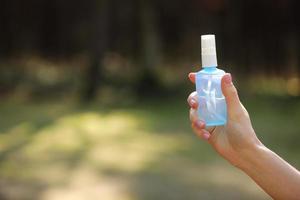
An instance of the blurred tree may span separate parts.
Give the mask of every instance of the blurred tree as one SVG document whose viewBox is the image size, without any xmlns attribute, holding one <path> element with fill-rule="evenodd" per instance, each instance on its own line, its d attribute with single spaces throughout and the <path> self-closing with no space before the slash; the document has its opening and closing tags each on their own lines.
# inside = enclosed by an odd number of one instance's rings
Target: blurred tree
<svg viewBox="0 0 300 200">
<path fill-rule="evenodd" d="M 91 30 L 90 45 L 90 63 L 86 71 L 85 82 L 84 89 L 82 95 L 82 99 L 85 101 L 89 101 L 93 99 L 96 95 L 98 87 L 101 85 L 101 80 L 103 77 L 102 64 L 101 62 L 103 58 L 105 53 L 108 49 L 110 39 L 109 35 L 110 23 L 110 14 L 114 12 L 111 11 L 112 1 L 110 0 L 92 0 L 92 21 L 90 25 Z"/>
<path fill-rule="evenodd" d="M 159 31 L 157 25 L 157 10 L 155 6 L 156 1 L 146 0 L 138 0 L 141 32 L 140 53 L 141 51 L 140 59 L 140 63 L 141 71 L 138 83 L 137 84 L 137 92 L 139 96 L 152 95 L 158 91 L 160 87 L 158 81 L 157 76 L 154 69 L 159 66 L 161 59 L 160 57 L 162 53 L 160 48 L 161 42 L 159 39 Z"/>
<path fill-rule="evenodd" d="M 88 0 L 84 1 L 76 0 L 29 0 L 25 1 L 17 0 L 0 0 L 0 54 L 1 62 L 12 60 L 18 60 L 20 56 L 30 57 L 41 56 L 43 61 L 49 59 L 66 61 L 71 57 L 75 57 L 79 54 L 89 57 L 89 64 L 80 68 L 85 70 L 79 77 L 83 82 L 80 95 L 83 101 L 92 100 L 104 84 L 103 67 L 101 62 L 107 51 L 111 51 L 122 56 L 134 68 L 134 74 L 139 70 L 138 78 L 128 82 L 129 89 L 136 90 L 140 96 L 156 94 L 161 88 L 156 68 L 166 63 L 171 65 L 176 62 L 199 61 L 199 52 L 200 34 L 215 33 L 217 37 L 218 54 L 220 63 L 231 66 L 230 71 L 234 70 L 237 74 L 276 73 L 280 75 L 285 74 L 300 73 L 299 66 L 300 32 L 299 1 L 293 0 L 240 1 L 236 0 L 175 0 L 171 2 L 164 0 Z M 24 63 L 12 68 L 5 64 L 4 70 L 23 75 L 15 69 L 22 67 Z M 0 74 L 0 79 L 7 81 L 9 79 Z M 113 77 L 107 77 L 107 81 L 112 84 Z M 15 82 L 10 79 L 9 83 Z"/>
</svg>

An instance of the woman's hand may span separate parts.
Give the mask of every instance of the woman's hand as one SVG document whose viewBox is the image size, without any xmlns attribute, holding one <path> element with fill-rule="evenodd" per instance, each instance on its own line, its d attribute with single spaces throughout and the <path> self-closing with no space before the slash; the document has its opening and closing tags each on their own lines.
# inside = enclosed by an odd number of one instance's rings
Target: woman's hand
<svg viewBox="0 0 300 200">
<path fill-rule="evenodd" d="M 194 131 L 197 135 L 210 143 L 218 153 L 234 165 L 238 167 L 242 164 L 243 157 L 242 154 L 250 150 L 258 145 L 262 145 L 258 139 L 252 127 L 250 119 L 247 111 L 241 103 L 239 99 L 237 91 L 235 87 L 232 82 L 231 74 L 225 74 L 222 79 L 221 83 L 222 91 L 225 97 L 227 106 L 227 124 L 224 126 L 209 127 L 205 127 L 205 122 L 198 119 L 197 110 L 202 108 L 198 106 L 197 94 L 196 91 L 191 93 L 187 100 L 190 106 L 190 119 L 192 123 L 192 127 Z M 191 82 L 195 83 L 195 73 L 190 73 L 189 78 Z"/>
<path fill-rule="evenodd" d="M 264 190 L 274 199 L 291 199 L 300 200 L 300 172 L 262 144 L 258 139 L 252 127 L 248 113 L 240 101 L 238 95 L 237 91 L 232 82 L 231 75 L 226 73 L 221 80 L 222 91 L 225 97 L 227 106 L 227 124 L 223 126 L 205 128 L 205 122 L 199 121 L 197 115 L 197 109 L 201 109 L 198 105 L 197 96 L 196 92 L 191 93 L 188 98 L 188 102 L 191 107 L 190 112 L 190 118 L 192 122 L 192 126 L 196 134 L 210 143 L 218 153 L 234 165 L 241 169 L 247 174 Z M 189 77 L 194 84 L 195 80 L 195 73 L 190 73 Z"/>
</svg>

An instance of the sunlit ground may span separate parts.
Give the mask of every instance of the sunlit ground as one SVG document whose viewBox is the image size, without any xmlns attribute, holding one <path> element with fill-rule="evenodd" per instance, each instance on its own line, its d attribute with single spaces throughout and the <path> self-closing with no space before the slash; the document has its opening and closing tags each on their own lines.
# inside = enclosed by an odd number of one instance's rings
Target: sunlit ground
<svg viewBox="0 0 300 200">
<path fill-rule="evenodd" d="M 28 103 L 18 103 L 2 102 L 0 106 L 0 199 L 34 199 L 51 200 L 62 199 L 66 200 L 89 199 L 103 199 L 107 200 L 122 199 L 246 199 L 271 199 L 244 174 L 224 161 L 211 149 L 209 145 L 195 137 L 189 127 L 188 114 L 188 108 L 184 98 L 178 100 L 149 102 L 133 106 L 105 107 L 95 103 L 88 106 L 83 106 L 70 102 Z M 300 167 L 300 127 L 298 126 L 300 118 L 300 104 L 298 99 L 272 98 L 255 98 L 242 97 L 249 111 L 257 133 L 264 143 L 296 166 Z"/>
</svg>

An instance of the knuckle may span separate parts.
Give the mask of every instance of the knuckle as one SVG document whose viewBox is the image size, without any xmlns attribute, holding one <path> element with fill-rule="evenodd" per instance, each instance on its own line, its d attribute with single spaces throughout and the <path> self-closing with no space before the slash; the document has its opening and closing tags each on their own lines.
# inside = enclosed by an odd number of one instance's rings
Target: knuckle
<svg viewBox="0 0 300 200">
<path fill-rule="evenodd" d="M 189 96 L 189 98 L 195 98 L 197 96 L 197 92 L 195 91 L 193 91 Z"/>
<path fill-rule="evenodd" d="M 195 91 L 191 93 L 192 97 L 196 97 L 197 96 L 197 92 Z"/>
<path fill-rule="evenodd" d="M 188 96 L 187 101 L 189 105 L 191 103 L 189 102 L 193 99 L 195 101 L 197 101 L 197 92 L 195 91 L 193 92 Z"/>
<path fill-rule="evenodd" d="M 237 119 L 237 120 L 245 118 L 249 118 L 249 115 L 247 111 L 241 107 L 235 111 L 232 116 L 235 118 L 233 119 Z"/>
</svg>

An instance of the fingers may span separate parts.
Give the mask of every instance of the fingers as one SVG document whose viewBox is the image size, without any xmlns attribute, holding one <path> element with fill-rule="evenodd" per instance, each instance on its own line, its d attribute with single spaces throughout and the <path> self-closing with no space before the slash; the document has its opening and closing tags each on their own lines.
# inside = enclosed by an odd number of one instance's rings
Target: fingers
<svg viewBox="0 0 300 200">
<path fill-rule="evenodd" d="M 240 110 L 241 110 L 241 106 L 237 91 L 235 87 L 232 82 L 232 79 L 231 74 L 227 73 L 222 78 L 221 83 L 222 91 L 225 97 L 226 102 L 229 116 L 235 113 Z"/>
<path fill-rule="evenodd" d="M 194 122 L 198 120 L 198 114 L 196 109 L 191 108 L 190 111 L 189 115 L 191 123 L 192 122 Z"/>
<path fill-rule="evenodd" d="M 207 130 L 205 130 L 206 125 L 205 124 L 203 121 L 198 120 L 198 112 L 197 114 L 198 103 L 197 92 L 195 91 L 191 93 L 188 98 L 187 101 L 191 108 L 190 111 L 190 119 L 192 123 L 192 127 L 197 136 L 205 140 L 207 140 L 209 139 L 211 135 L 209 131 Z M 195 83 L 196 73 L 192 72 L 193 73 L 189 73 L 188 77 L 192 83 Z"/>
<path fill-rule="evenodd" d="M 196 73 L 192 72 L 191 74 L 190 72 L 188 76 L 190 80 L 192 83 L 196 83 L 195 82 Z"/>
<path fill-rule="evenodd" d="M 197 92 L 195 91 L 191 93 L 188 98 L 187 101 L 191 108 L 197 109 L 198 105 Z"/>
<path fill-rule="evenodd" d="M 205 140 L 209 140 L 209 139 L 211 135 L 208 131 L 204 129 L 205 127 L 205 123 L 201 121 L 196 121 L 192 123 L 192 127 L 197 136 Z"/>
<path fill-rule="evenodd" d="M 192 108 L 190 110 L 190 119 L 192 123 L 192 127 L 196 135 L 201 138 L 205 140 L 209 140 L 211 133 L 207 130 L 205 129 L 206 127 L 205 123 L 203 121 L 199 120 L 198 121 L 198 117 L 197 110 Z"/>
</svg>

